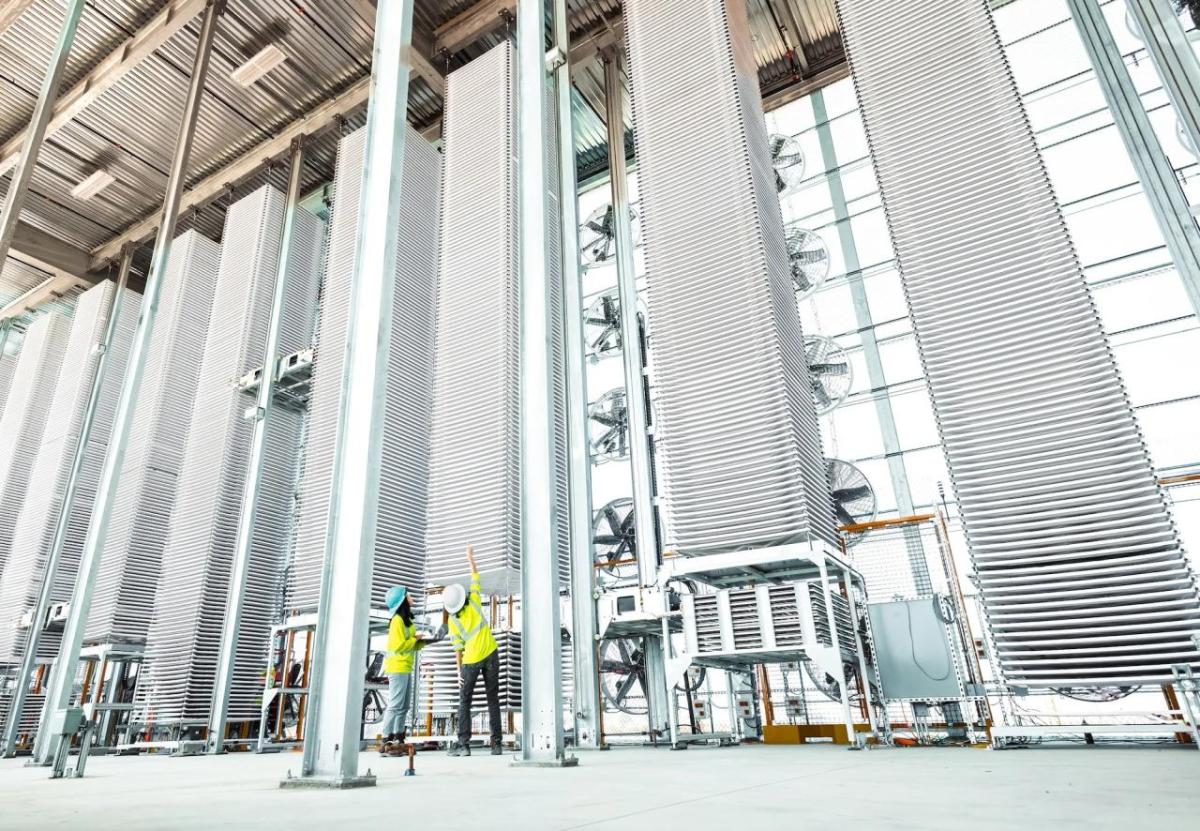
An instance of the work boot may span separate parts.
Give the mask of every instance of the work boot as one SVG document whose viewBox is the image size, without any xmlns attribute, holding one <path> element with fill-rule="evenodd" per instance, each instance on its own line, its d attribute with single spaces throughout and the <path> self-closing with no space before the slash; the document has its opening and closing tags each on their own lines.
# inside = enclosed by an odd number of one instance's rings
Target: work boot
<svg viewBox="0 0 1200 831">
<path fill-rule="evenodd" d="M 491 745 L 491 755 L 496 756 L 503 755 L 502 747 L 500 742 L 493 742 Z"/>
<path fill-rule="evenodd" d="M 464 756 L 469 757 L 471 754 L 471 750 L 469 745 L 463 745 L 456 742 L 449 751 L 449 755 L 457 757 L 460 756 Z"/>
<path fill-rule="evenodd" d="M 389 755 L 391 745 L 395 738 L 394 734 L 390 734 L 380 739 L 379 745 L 380 755 L 385 756 Z"/>
</svg>

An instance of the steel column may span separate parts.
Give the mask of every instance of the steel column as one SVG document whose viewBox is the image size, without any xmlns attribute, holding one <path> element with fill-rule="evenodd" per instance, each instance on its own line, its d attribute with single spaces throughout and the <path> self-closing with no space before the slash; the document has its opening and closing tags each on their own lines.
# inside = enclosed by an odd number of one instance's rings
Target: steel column
<svg viewBox="0 0 1200 831">
<path fill-rule="evenodd" d="M 608 155 L 616 248 L 616 261 L 623 364 L 624 369 L 635 521 L 635 541 L 640 582 L 644 586 L 656 585 L 658 578 L 659 555 L 654 516 L 654 496 L 648 420 L 649 405 L 646 398 L 638 310 L 637 283 L 624 137 L 624 96 L 619 49 L 609 48 L 603 52 Z M 666 725 L 668 706 L 666 693 L 663 643 L 647 635 L 644 646 L 647 682 L 646 696 L 651 729 L 662 731 Z"/>
<path fill-rule="evenodd" d="M 120 485 L 120 474 L 129 439 L 160 299 L 162 278 L 166 271 L 176 227 L 179 201 L 182 193 L 204 89 L 218 17 L 224 10 L 226 0 L 211 0 L 203 18 L 178 140 L 165 195 L 161 223 L 133 337 L 129 359 L 115 415 L 109 444 L 101 474 L 58 658 L 54 665 L 35 745 L 34 758 L 37 764 L 51 764 L 59 738 L 46 735 L 51 715 L 70 706 L 76 669 L 112 511 Z"/>
<path fill-rule="evenodd" d="M 1155 63 L 1184 131 L 1192 144 L 1193 152 L 1200 152 L 1200 62 L 1185 31 L 1168 0 L 1128 0 L 1128 7 L 1141 32 L 1142 38 Z"/>
<path fill-rule="evenodd" d="M 69 0 L 57 42 L 51 57 L 23 144 L 19 161 L 8 188 L 0 221 L 0 265 L 7 259 L 17 228 L 26 195 L 59 93 L 59 89 L 86 0 Z"/>
<path fill-rule="evenodd" d="M 588 430 L 588 405 L 579 242 L 578 199 L 569 53 L 570 45 L 566 0 L 554 0 L 555 45 L 562 51 L 563 61 L 554 69 L 561 220 L 562 290 L 565 353 L 569 487 L 569 513 L 574 684 L 574 727 L 576 748 L 595 749 L 601 747 L 601 712 L 596 635 L 598 628 L 593 561 L 591 463 Z"/>
<path fill-rule="evenodd" d="M 377 5 L 371 87 L 358 229 L 335 453 L 335 467 L 317 618 L 301 779 L 283 782 L 334 787 L 374 785 L 373 775 L 358 776 L 358 758 L 362 727 L 362 702 L 367 645 L 387 383 L 402 192 L 412 33 L 413 0 L 397 0 Z"/>
<path fill-rule="evenodd" d="M 550 275 L 547 265 L 549 223 L 559 221 L 549 209 L 551 163 L 547 124 L 547 72 L 545 48 L 545 8 L 543 0 L 521 0 L 517 8 L 517 64 L 520 303 L 521 555 L 522 675 L 522 763 L 555 766 L 575 761 L 565 757 L 561 707 L 560 607 L 557 576 L 558 551 L 555 530 L 558 521 L 553 494 L 555 478 L 553 438 L 554 379 L 551 347 L 557 323 L 552 317 Z"/>
<path fill-rule="evenodd" d="M 1122 137 L 1194 310 L 1200 314 L 1200 233 L 1177 176 L 1156 134 L 1097 0 L 1066 0 L 1115 122 Z"/>
<path fill-rule="evenodd" d="M 916 511 L 903 456 L 896 423 L 866 290 L 836 150 L 822 91 L 818 89 L 811 97 L 817 134 L 845 267 L 847 283 L 861 340 L 868 377 L 885 452 L 889 474 L 901 516 L 910 516 Z M 923 594 L 931 592 L 932 588 L 927 561 L 918 535 L 905 533 L 905 543 L 916 590 Z"/>
<path fill-rule="evenodd" d="M 109 356 L 128 281 L 135 246 L 127 246 L 123 251 L 116 287 L 109 301 L 105 328 L 95 350 L 98 356 L 94 371 L 90 392 L 58 518 L 43 573 L 37 601 L 34 607 L 29 636 L 18 672 L 14 693 L 10 703 L 10 713 L 3 737 L 2 754 L 6 759 L 15 756 L 20 716 L 25 705 L 44 626 L 61 557 L 65 545 L 68 525 L 73 512 L 81 472 L 87 457 L 86 450 L 91 436 L 102 389 L 107 375 Z"/>
<path fill-rule="evenodd" d="M 219 655 L 207 736 L 207 753 L 214 754 L 223 752 L 230 691 L 232 683 L 238 636 L 241 626 L 245 590 L 257 513 L 258 498 L 264 471 L 267 435 L 269 429 L 280 359 L 279 346 L 283 324 L 283 308 L 297 215 L 300 210 L 300 194 L 304 157 L 304 136 L 294 140 L 291 150 L 289 182 L 271 309 L 263 355 L 263 369 L 253 416 L 254 424 L 242 497 Z"/>
</svg>

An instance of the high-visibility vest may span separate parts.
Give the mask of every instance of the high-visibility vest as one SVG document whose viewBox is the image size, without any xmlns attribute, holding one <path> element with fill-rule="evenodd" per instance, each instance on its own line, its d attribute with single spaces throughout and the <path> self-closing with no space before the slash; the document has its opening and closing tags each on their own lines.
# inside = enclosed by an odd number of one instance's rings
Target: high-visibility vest
<svg viewBox="0 0 1200 831">
<path fill-rule="evenodd" d="M 480 576 L 476 572 L 472 577 L 471 591 L 468 597 L 468 601 L 458 613 L 448 617 L 448 625 L 454 650 L 463 653 L 462 658 L 464 664 L 476 664 L 488 658 L 498 647 L 483 610 L 481 598 Z"/>
<path fill-rule="evenodd" d="M 394 614 L 390 622 L 387 643 L 387 650 L 383 667 L 385 674 L 406 673 L 412 673 L 415 654 L 418 649 L 415 624 L 407 626 L 400 614 Z"/>
</svg>

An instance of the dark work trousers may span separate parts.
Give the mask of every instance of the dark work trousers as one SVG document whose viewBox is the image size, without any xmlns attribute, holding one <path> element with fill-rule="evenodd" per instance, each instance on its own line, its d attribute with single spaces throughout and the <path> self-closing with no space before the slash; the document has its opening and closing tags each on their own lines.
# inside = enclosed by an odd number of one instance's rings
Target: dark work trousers
<svg viewBox="0 0 1200 831">
<path fill-rule="evenodd" d="M 500 743 L 502 738 L 499 699 L 499 656 L 497 650 L 480 662 L 472 664 L 463 664 L 461 674 L 460 698 L 458 713 L 458 739 L 461 746 L 468 746 L 471 738 L 471 705 L 477 679 L 481 673 L 483 678 L 490 724 L 490 738 L 493 745 Z"/>
</svg>

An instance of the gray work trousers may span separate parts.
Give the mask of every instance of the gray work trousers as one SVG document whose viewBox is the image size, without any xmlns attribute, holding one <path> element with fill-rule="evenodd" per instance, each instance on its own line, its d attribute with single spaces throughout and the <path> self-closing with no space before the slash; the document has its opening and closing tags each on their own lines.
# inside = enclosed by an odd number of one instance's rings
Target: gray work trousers
<svg viewBox="0 0 1200 831">
<path fill-rule="evenodd" d="M 412 673 L 388 673 L 388 679 L 389 683 L 387 701 L 383 722 L 383 735 L 388 736 L 405 732 L 405 726 L 407 722 L 412 684 Z"/>
<path fill-rule="evenodd" d="M 481 673 L 483 678 L 490 724 L 490 741 L 492 745 L 500 744 L 502 737 L 499 701 L 499 655 L 497 650 L 483 660 L 474 664 L 463 664 L 461 676 L 460 697 L 458 713 L 458 740 L 461 747 L 469 745 L 471 737 L 471 705 L 477 679 Z"/>
</svg>

